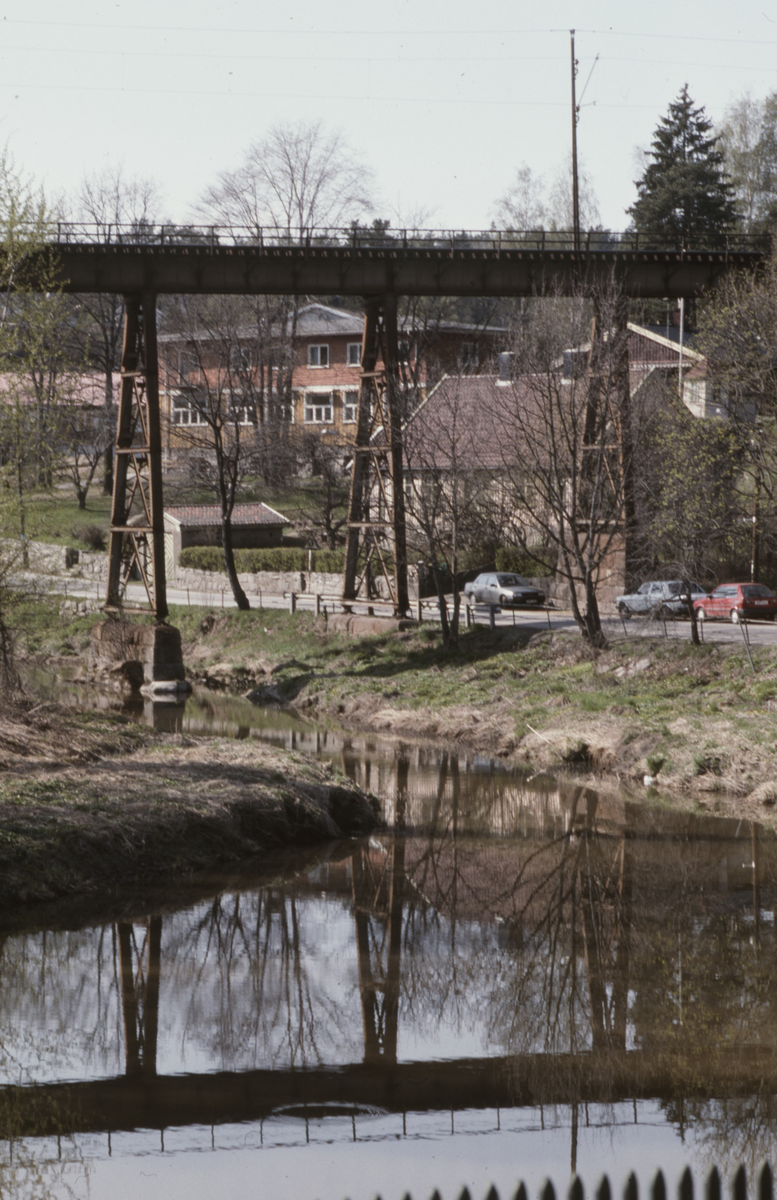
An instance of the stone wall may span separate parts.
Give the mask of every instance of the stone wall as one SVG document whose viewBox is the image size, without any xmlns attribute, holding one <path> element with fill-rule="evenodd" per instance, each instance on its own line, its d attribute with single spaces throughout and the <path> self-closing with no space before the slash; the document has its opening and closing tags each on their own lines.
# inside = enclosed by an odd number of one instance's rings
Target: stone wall
<svg viewBox="0 0 777 1200">
<path fill-rule="evenodd" d="M 20 573 L 27 569 L 37 575 L 48 575 L 99 580 L 107 580 L 108 559 L 106 553 L 98 553 L 29 540 L 27 544 L 29 568 L 24 567 L 22 550 L 17 539 L 1 539 L 3 552 L 14 557 L 14 566 Z"/>
<path fill-rule="evenodd" d="M 319 594 L 329 596 L 339 596 L 342 592 L 342 575 L 338 574 L 298 572 L 259 572 L 254 574 L 240 573 L 237 578 L 248 595 L 280 595 L 290 592 L 301 594 Z M 168 588 L 187 589 L 220 595 L 222 591 L 229 593 L 229 583 L 225 574 L 178 567 L 174 580 L 168 582 Z"/>
</svg>

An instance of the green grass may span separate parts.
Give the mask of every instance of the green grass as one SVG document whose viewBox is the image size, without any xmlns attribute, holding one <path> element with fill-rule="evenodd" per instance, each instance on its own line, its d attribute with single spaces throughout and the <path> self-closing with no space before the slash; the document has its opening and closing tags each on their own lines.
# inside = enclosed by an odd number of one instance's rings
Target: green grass
<svg viewBox="0 0 777 1200">
<path fill-rule="evenodd" d="M 107 533 L 110 525 L 111 497 L 103 495 L 99 484 L 89 490 L 85 510 L 80 510 L 74 492 L 68 491 L 53 493 L 34 493 L 26 497 L 25 524 L 28 538 L 39 541 L 70 546 L 79 546 L 78 531 L 89 525 L 97 525 L 103 527 Z M 18 536 L 18 517 L 12 517 L 13 527 L 3 531 L 7 536 Z"/>
<path fill-rule="evenodd" d="M 102 493 L 102 479 L 98 478 L 90 487 L 84 510 L 79 509 L 74 488 L 65 488 L 52 492 L 31 493 L 26 496 L 25 522 L 27 535 L 30 539 L 65 545 L 79 545 L 78 531 L 89 524 L 103 527 L 107 534 L 110 524 L 112 497 Z M 238 499 L 239 504 L 261 501 L 289 516 L 293 520 L 302 512 L 316 507 L 320 481 L 312 481 L 304 486 L 280 490 L 268 488 L 257 481 L 244 486 Z M 170 503 L 181 503 L 214 504 L 213 492 L 206 489 L 183 488 L 172 483 L 165 487 L 165 500 Z M 1 532 L 6 536 L 18 537 L 18 515 L 8 517 L 9 528 Z"/>
</svg>

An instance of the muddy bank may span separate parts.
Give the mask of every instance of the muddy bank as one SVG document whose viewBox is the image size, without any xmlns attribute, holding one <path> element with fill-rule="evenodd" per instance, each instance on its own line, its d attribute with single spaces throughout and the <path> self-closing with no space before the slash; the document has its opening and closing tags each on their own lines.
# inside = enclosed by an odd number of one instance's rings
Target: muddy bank
<svg viewBox="0 0 777 1200">
<path fill-rule="evenodd" d="M 516 638 L 480 664 L 453 662 L 448 669 L 430 664 L 432 679 L 422 677 L 409 688 L 406 676 L 398 687 L 377 689 L 364 679 L 345 695 L 330 684 L 321 690 L 313 677 L 288 699 L 306 717 L 333 717 L 347 726 L 378 734 L 450 742 L 531 770 L 562 774 L 594 788 L 624 787 L 641 795 L 660 793 L 684 807 L 707 808 L 760 819 L 777 826 L 773 810 L 777 799 L 777 661 L 773 650 L 754 650 L 755 673 L 739 648 L 716 645 L 699 647 L 657 639 L 615 645 L 597 655 L 570 635 L 539 634 L 522 643 Z M 436 691 L 445 702 L 434 706 L 417 702 L 428 692 Z M 276 693 L 284 690 L 276 673 L 271 680 Z"/>
<path fill-rule="evenodd" d="M 259 743 L 160 735 L 115 718 L 74 713 L 55 705 L 0 716 L 0 893 L 0 905 L 7 910 L 86 892 L 110 890 L 187 877 L 281 849 L 365 834 L 378 825 L 377 802 L 337 777 L 331 767 L 299 754 L 281 752 Z"/>
</svg>

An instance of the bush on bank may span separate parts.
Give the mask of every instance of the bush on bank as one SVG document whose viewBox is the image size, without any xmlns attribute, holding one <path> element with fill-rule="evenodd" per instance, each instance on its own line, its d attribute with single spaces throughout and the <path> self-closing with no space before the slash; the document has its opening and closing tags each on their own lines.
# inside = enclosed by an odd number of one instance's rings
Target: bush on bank
<svg viewBox="0 0 777 1200">
<path fill-rule="evenodd" d="M 309 571 L 336 574 L 344 570 L 344 552 L 340 550 L 308 550 L 296 547 L 271 547 L 271 548 L 237 549 L 234 553 L 236 568 L 239 573 L 252 574 L 264 571 L 271 572 L 296 572 Z M 199 546 L 182 549 L 179 559 L 179 567 L 225 574 L 223 552 L 219 546 Z"/>
</svg>

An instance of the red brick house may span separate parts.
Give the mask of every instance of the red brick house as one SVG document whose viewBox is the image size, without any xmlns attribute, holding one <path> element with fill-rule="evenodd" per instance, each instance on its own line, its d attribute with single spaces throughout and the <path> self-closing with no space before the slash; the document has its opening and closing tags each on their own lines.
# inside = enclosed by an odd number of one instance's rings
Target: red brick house
<svg viewBox="0 0 777 1200">
<path fill-rule="evenodd" d="M 290 389 L 280 403 L 277 382 L 282 367 L 269 363 L 261 380 L 258 365 L 251 362 L 251 331 L 247 329 L 231 352 L 233 360 L 237 351 L 241 361 L 239 369 L 225 360 L 224 346 L 202 337 L 195 347 L 193 339 L 171 333 L 159 337 L 160 393 L 165 430 L 164 443 L 168 459 L 196 439 L 197 429 L 203 430 L 203 445 L 207 440 L 207 421 L 202 411 L 203 397 L 209 388 L 231 388 L 241 424 L 247 428 L 276 420 L 287 424 L 291 437 L 310 431 L 346 449 L 355 439 L 364 317 L 360 312 L 313 302 L 293 313 L 293 327 L 277 330 L 279 342 L 293 345 Z M 446 372 L 493 370 L 507 329 L 461 322 L 405 321 L 399 331 L 402 376 L 416 404 Z"/>
</svg>

